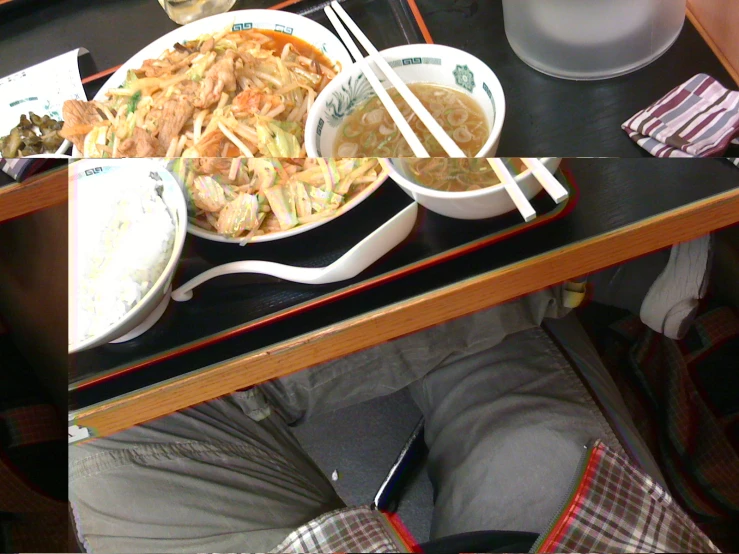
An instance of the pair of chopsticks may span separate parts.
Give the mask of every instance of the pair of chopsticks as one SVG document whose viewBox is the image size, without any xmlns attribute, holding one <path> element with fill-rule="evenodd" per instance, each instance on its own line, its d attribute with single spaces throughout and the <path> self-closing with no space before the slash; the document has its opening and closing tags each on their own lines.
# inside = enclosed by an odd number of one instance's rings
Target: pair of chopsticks
<svg viewBox="0 0 739 554">
<path fill-rule="evenodd" d="M 391 67 L 338 2 L 334 0 L 324 8 L 325 13 L 355 61 L 411 148 L 416 157 L 428 158 L 429 154 L 384 88 L 347 31 L 344 26 L 348 28 L 369 54 L 369 58 L 381 71 L 450 157 L 462 158 L 467 157 L 454 141 L 439 124 Z M 536 217 L 536 213 L 516 182 L 514 177 L 499 158 L 486 158 L 526 222 Z M 522 158 L 523 162 L 554 200 L 559 203 L 566 199 L 569 194 L 566 190 L 537 158 Z"/>
</svg>

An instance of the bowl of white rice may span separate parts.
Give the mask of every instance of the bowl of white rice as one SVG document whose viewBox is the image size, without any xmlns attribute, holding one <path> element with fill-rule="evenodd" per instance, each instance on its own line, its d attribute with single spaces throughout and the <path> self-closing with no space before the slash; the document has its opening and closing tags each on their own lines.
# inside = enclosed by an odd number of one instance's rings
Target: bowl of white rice
<svg viewBox="0 0 739 554">
<path fill-rule="evenodd" d="M 187 229 L 187 209 L 183 192 L 174 177 L 154 160 L 79 160 L 69 166 L 69 353 L 135 337 L 153 325 L 163 313 L 169 300 L 172 280 L 182 251 Z"/>
</svg>

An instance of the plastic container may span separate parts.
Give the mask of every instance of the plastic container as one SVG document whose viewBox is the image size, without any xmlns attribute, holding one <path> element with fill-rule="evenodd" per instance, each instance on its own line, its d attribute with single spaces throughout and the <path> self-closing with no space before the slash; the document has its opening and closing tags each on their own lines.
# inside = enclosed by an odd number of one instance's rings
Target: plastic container
<svg viewBox="0 0 739 554">
<path fill-rule="evenodd" d="M 505 29 L 508 40 L 515 53 L 526 63 L 535 69 L 551 76 L 577 80 L 603 79 L 625 74 L 645 66 L 667 51 L 679 35 L 685 20 L 686 0 L 503 0 Z"/>
<path fill-rule="evenodd" d="M 171 20 L 180 25 L 185 25 L 204 18 L 229 11 L 235 4 L 237 0 L 159 0 L 159 2 Z"/>
</svg>

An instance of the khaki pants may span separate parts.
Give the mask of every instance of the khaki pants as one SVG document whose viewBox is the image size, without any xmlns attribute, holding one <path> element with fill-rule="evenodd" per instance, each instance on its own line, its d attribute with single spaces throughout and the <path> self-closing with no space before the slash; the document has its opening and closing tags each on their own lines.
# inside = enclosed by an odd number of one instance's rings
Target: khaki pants
<svg viewBox="0 0 739 554">
<path fill-rule="evenodd" d="M 546 317 L 562 318 L 558 289 L 549 290 L 322 365 L 250 391 L 237 393 L 105 438 L 70 448 L 70 496 L 81 542 L 88 552 L 262 552 L 271 550 L 295 528 L 342 504 L 329 482 L 293 438 L 287 423 L 309 419 L 311 415 L 389 394 L 409 385 L 425 417 L 430 471 L 436 497 L 431 536 L 436 537 L 474 530 L 511 530 L 541 532 L 564 499 L 586 442 L 597 437 L 622 452 L 622 444 L 637 445 L 629 452 L 654 474 L 654 464 L 617 396 L 600 403 L 614 407 L 613 429 L 604 417 L 556 343 L 540 326 Z M 616 389 L 576 320 L 568 317 L 559 325 L 580 360 L 574 363 L 591 378 L 607 385 L 593 388 L 609 396 Z M 623 436 L 626 440 L 616 439 L 614 428 Z"/>
</svg>

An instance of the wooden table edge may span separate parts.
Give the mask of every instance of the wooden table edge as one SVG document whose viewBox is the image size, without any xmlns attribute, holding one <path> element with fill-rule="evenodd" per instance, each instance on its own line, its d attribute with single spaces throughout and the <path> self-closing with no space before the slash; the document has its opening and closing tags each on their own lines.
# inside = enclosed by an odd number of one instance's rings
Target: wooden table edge
<svg viewBox="0 0 739 554">
<path fill-rule="evenodd" d="M 67 201 L 68 195 L 68 181 L 66 167 L 61 167 L 42 174 L 36 175 L 23 182 L 10 184 L 0 187 L 0 224 L 4 221 L 29 214 Z"/>
<path fill-rule="evenodd" d="M 88 428 L 94 436 L 104 436 L 261 382 L 286 375 L 460 317 L 675 244 L 686 241 L 739 222 L 739 187 L 726 192 L 647 219 L 586 241 L 582 241 L 388 306 L 234 359 L 147 388 L 111 401 L 88 407 L 73 414 L 75 424 Z"/>
<path fill-rule="evenodd" d="M 687 17 L 726 70 L 731 76 L 737 85 L 739 85 L 739 68 L 734 68 L 728 59 L 694 13 L 689 5 L 686 10 Z"/>
</svg>

